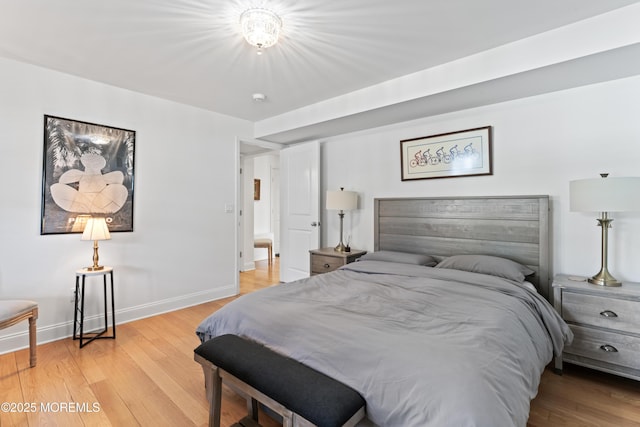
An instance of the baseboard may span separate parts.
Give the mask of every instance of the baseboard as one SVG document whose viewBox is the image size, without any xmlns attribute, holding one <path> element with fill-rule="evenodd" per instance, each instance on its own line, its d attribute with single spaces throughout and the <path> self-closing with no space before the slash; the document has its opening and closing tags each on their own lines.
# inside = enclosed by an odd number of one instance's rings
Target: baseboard
<svg viewBox="0 0 640 427">
<path fill-rule="evenodd" d="M 224 287 L 166 299 L 136 306 L 120 309 L 116 309 L 115 318 L 117 325 L 153 316 L 236 295 L 236 290 L 232 284 Z M 37 325 L 37 343 L 42 344 L 70 337 L 73 335 L 73 319 L 65 322 L 51 325 Z M 0 337 L 0 354 L 3 354 L 27 348 L 29 344 L 28 323 L 24 321 L 25 331 L 8 334 Z M 84 330 L 89 331 L 104 327 L 104 312 L 85 318 L 84 323 Z M 108 312 L 109 326 L 111 323 L 111 312 Z"/>
</svg>

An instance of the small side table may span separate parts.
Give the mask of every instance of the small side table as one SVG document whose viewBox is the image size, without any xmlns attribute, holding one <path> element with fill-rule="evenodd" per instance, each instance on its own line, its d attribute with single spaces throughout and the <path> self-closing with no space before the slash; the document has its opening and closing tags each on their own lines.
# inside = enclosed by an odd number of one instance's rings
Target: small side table
<svg viewBox="0 0 640 427">
<path fill-rule="evenodd" d="M 363 250 L 352 249 L 350 252 L 339 252 L 334 250 L 334 248 L 322 248 L 318 249 L 310 250 L 310 275 L 313 275 L 325 273 L 333 271 L 342 266 L 348 264 L 357 260 L 358 258 L 367 253 L 367 251 Z"/>
<path fill-rule="evenodd" d="M 116 333 L 114 290 L 113 267 L 104 267 L 103 269 L 94 271 L 83 268 L 76 271 L 75 305 L 74 320 L 74 327 L 73 340 L 78 339 L 80 348 L 81 348 L 96 339 L 116 339 Z M 104 302 L 104 329 L 91 332 L 84 332 L 84 325 L 85 303 L 85 280 L 87 276 L 103 276 Z M 104 335 L 108 330 L 107 291 L 107 275 L 110 276 L 112 327 L 112 334 L 108 336 Z M 84 336 L 89 333 L 91 336 Z"/>
<path fill-rule="evenodd" d="M 555 358 L 555 371 L 561 373 L 564 361 L 640 381 L 640 361 L 638 350 L 640 346 L 640 282 L 624 282 L 621 287 L 608 287 L 591 284 L 586 281 L 586 277 L 559 274 L 554 277 L 553 284 L 555 309 L 567 323 L 574 334 L 573 343 L 564 347 L 562 355 Z"/>
</svg>

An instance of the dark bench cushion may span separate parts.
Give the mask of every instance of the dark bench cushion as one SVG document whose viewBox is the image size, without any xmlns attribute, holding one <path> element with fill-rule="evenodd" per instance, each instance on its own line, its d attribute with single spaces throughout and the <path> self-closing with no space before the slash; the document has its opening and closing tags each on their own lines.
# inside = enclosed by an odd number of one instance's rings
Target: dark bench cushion
<svg viewBox="0 0 640 427">
<path fill-rule="evenodd" d="M 195 349 L 196 353 L 222 369 L 283 405 L 288 409 L 320 427 L 334 427 L 341 426 L 353 416 L 366 403 L 357 391 L 299 362 L 275 352 L 262 345 L 234 335 L 222 335 L 209 340 Z"/>
</svg>

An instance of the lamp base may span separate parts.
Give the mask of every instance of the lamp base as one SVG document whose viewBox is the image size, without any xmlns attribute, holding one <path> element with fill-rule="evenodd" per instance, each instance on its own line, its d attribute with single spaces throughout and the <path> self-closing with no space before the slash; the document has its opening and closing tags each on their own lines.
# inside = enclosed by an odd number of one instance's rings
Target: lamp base
<svg viewBox="0 0 640 427">
<path fill-rule="evenodd" d="M 597 285 L 609 287 L 619 287 L 623 284 L 612 276 L 606 267 L 607 266 L 603 266 L 599 272 L 595 275 L 590 278 L 588 278 L 588 282 Z"/>
<path fill-rule="evenodd" d="M 622 283 L 609 274 L 602 274 L 600 273 L 588 279 L 588 282 L 596 285 L 608 287 L 618 287 L 622 286 Z"/>
<path fill-rule="evenodd" d="M 601 217 L 597 219 L 598 224 L 601 228 L 601 268 L 599 272 L 588 280 L 588 282 L 596 285 L 610 287 L 620 287 L 622 284 L 610 274 L 607 267 L 608 259 L 608 229 L 611 228 L 611 223 L 613 220 L 609 218 L 607 212 L 602 212 Z"/>
<path fill-rule="evenodd" d="M 96 271 L 103 270 L 104 268 L 104 266 L 92 266 L 88 267 L 85 267 L 85 270 L 90 271 Z"/>
<path fill-rule="evenodd" d="M 335 251 L 340 252 L 347 252 L 346 248 L 348 248 L 342 243 L 344 242 L 340 242 L 334 249 Z"/>
</svg>

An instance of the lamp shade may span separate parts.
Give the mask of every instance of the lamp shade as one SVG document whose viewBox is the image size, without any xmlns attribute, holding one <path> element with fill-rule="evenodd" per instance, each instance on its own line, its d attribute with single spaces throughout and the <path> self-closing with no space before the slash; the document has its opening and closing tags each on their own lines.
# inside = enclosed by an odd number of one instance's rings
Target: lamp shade
<svg viewBox="0 0 640 427">
<path fill-rule="evenodd" d="M 344 191 L 327 191 L 326 196 L 326 208 L 330 210 L 353 210 L 357 208 L 357 193 L 352 191 Z"/>
<path fill-rule="evenodd" d="M 570 182 L 570 210 L 581 212 L 609 212 L 640 211 L 640 177 L 623 177 L 617 178 L 604 177 L 599 178 L 576 180 Z"/>
<path fill-rule="evenodd" d="M 89 218 L 84 229 L 81 240 L 90 240 L 94 241 L 103 240 L 110 240 L 110 235 L 108 227 L 105 218 L 101 217 L 96 218 Z"/>
</svg>

